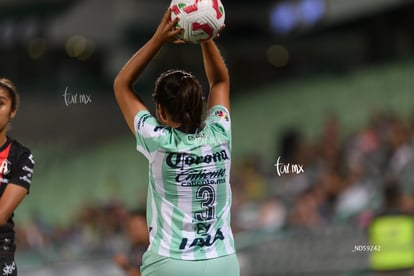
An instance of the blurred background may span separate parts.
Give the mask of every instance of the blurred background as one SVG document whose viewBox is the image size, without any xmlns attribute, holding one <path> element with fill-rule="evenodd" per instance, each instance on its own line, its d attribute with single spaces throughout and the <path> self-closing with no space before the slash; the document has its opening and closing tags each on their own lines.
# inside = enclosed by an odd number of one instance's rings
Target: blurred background
<svg viewBox="0 0 414 276">
<path fill-rule="evenodd" d="M 232 173 L 233 211 L 232 221 L 243 275 L 369 275 L 371 270 L 379 268 L 371 256 L 377 251 L 366 246 L 383 244 L 373 238 L 376 229 L 373 225 L 379 214 L 407 214 L 410 221 L 414 209 L 414 106 L 413 102 L 414 42 L 414 0 L 222 0 L 226 11 L 226 28 L 217 42 L 226 60 L 232 79 L 233 163 Z M 21 95 L 21 107 L 11 126 L 10 135 L 32 149 L 36 160 L 36 169 L 30 194 L 15 213 L 18 246 L 16 258 L 21 275 L 126 275 L 113 262 L 113 255 L 128 248 L 125 220 L 127 210 L 145 207 L 148 177 L 146 160 L 136 152 L 134 142 L 115 102 L 112 90 L 114 76 L 133 53 L 150 38 L 169 3 L 164 0 L 0 0 L 0 74 L 14 81 Z M 199 47 L 195 45 L 166 45 L 147 69 L 136 87 L 148 105 L 153 106 L 150 97 L 155 77 L 168 68 L 184 68 L 194 73 L 206 88 Z M 413 230 L 407 239 L 411 247 L 400 254 L 411 255 L 409 264 L 389 264 L 394 269 L 414 266 Z"/>
</svg>

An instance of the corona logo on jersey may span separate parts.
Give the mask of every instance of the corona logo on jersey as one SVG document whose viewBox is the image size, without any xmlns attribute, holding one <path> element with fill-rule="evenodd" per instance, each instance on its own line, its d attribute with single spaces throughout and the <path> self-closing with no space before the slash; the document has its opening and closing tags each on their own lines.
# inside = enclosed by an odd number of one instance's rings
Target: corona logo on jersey
<svg viewBox="0 0 414 276">
<path fill-rule="evenodd" d="M 173 169 L 181 169 L 177 173 L 175 179 L 179 185 L 189 187 L 196 186 L 211 185 L 226 184 L 226 169 L 224 168 L 216 169 L 216 165 L 211 168 L 192 168 L 193 165 L 199 165 L 204 164 L 206 165 L 231 159 L 225 149 L 210 154 L 200 155 L 181 153 L 170 153 L 166 159 L 166 164 Z"/>
<path fill-rule="evenodd" d="M 212 162 L 216 163 L 225 160 L 229 160 L 229 157 L 226 151 L 227 150 L 220 150 L 222 151 L 212 153 L 212 154 L 201 155 L 199 156 L 191 154 L 181 153 L 171 153 L 167 156 L 166 161 L 167 165 L 171 168 L 177 169 L 176 168 L 184 169 L 185 166 L 190 166 L 194 164 L 199 164 L 204 163 L 208 164 Z"/>
</svg>

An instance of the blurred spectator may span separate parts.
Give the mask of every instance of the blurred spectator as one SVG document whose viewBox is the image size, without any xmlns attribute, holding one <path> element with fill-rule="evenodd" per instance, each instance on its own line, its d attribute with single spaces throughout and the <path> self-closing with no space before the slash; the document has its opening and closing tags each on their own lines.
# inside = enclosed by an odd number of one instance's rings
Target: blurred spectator
<svg viewBox="0 0 414 276">
<path fill-rule="evenodd" d="M 329 211 L 326 191 L 319 185 L 315 185 L 307 190 L 298 198 L 296 203 L 293 207 L 289 215 L 289 222 L 290 226 L 302 228 L 315 228 L 320 227 L 327 224 L 329 219 L 328 210 Z"/>
<path fill-rule="evenodd" d="M 396 117 L 392 122 L 389 131 L 389 139 L 391 154 L 389 161 L 389 173 L 391 177 L 398 177 L 402 172 L 406 165 L 412 161 L 414 156 L 413 152 L 413 148 L 411 144 L 411 139 L 409 129 L 407 125 L 403 121 Z"/>
<path fill-rule="evenodd" d="M 290 128 L 286 130 L 285 130 L 280 139 L 279 144 L 279 150 L 281 159 L 288 163 L 293 163 L 297 161 L 298 161 L 299 154 L 303 143 L 303 135 L 298 129 L 294 128 Z"/>
<path fill-rule="evenodd" d="M 236 164 L 237 168 L 236 168 L 238 176 L 240 177 L 241 183 L 239 183 L 243 186 L 243 190 L 245 193 L 246 200 L 251 200 L 255 201 L 262 200 L 266 194 L 266 181 L 265 176 L 261 169 L 260 165 L 261 165 L 260 159 L 255 155 L 251 154 L 246 157 L 238 164 Z"/>
<path fill-rule="evenodd" d="M 128 215 L 126 228 L 128 237 L 130 244 L 129 248 L 127 253 L 119 253 L 115 255 L 113 259 L 116 265 L 125 271 L 127 276 L 141 276 L 140 269 L 142 262 L 142 257 L 148 246 L 149 242 L 148 228 L 147 228 L 145 211 L 138 210 L 130 211 Z"/>
<path fill-rule="evenodd" d="M 269 231 L 275 231 L 281 229 L 285 225 L 286 219 L 286 209 L 284 205 L 276 198 L 272 197 L 265 200 L 261 205 L 258 215 L 258 229 Z"/>
<path fill-rule="evenodd" d="M 260 231 L 260 230 L 272 232 L 280 229 L 285 226 L 286 221 L 287 211 L 284 205 L 278 199 L 273 197 L 270 197 L 266 199 L 258 202 L 252 201 L 248 201 L 243 203 L 239 208 L 235 216 L 234 222 L 237 226 L 236 228 L 238 232 L 245 231 Z"/>
<path fill-rule="evenodd" d="M 414 194 L 402 194 L 401 197 L 401 208 L 402 212 L 409 214 L 413 214 L 414 216 Z"/>
</svg>

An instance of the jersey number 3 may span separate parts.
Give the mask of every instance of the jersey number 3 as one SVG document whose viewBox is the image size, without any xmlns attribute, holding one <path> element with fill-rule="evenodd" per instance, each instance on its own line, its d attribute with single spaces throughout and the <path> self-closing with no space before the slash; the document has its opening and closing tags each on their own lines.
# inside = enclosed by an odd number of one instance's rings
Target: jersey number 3
<svg viewBox="0 0 414 276">
<path fill-rule="evenodd" d="M 202 200 L 201 201 L 201 207 L 205 210 L 194 212 L 194 217 L 196 221 L 208 221 L 213 219 L 215 215 L 215 191 L 213 187 L 209 185 L 205 185 L 200 187 L 199 187 L 196 193 L 196 199 Z"/>
</svg>

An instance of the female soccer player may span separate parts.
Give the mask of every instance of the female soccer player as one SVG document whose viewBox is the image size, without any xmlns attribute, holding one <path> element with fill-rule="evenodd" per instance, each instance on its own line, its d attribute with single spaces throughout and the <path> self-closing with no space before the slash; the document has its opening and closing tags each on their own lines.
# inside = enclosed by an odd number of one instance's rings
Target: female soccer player
<svg viewBox="0 0 414 276">
<path fill-rule="evenodd" d="M 152 59 L 167 41 L 180 42 L 174 38 L 181 30 L 174 27 L 179 19 L 169 22 L 171 11 L 167 10 L 160 24 L 150 40 L 134 54 L 118 74 L 114 82 L 115 96 L 126 121 L 137 140 L 137 149 L 150 161 L 147 209 L 147 220 L 150 233 L 150 244 L 143 258 L 142 275 L 239 275 L 239 266 L 235 252 L 233 235 L 230 226 L 231 191 L 230 187 L 231 137 L 229 106 L 229 75 L 224 62 L 215 44 L 212 40 L 201 43 L 201 50 L 206 74 L 210 87 L 207 105 L 208 111 L 207 119 L 203 120 L 203 104 L 202 89 L 198 80 L 191 74 L 182 70 L 170 70 L 162 73 L 156 81 L 153 97 L 156 104 L 156 117 L 152 116 L 140 98 L 135 96 L 132 86 Z"/>
<path fill-rule="evenodd" d="M 23 146 L 15 140 L 10 139 L 7 135 L 8 125 L 10 121 L 16 114 L 19 100 L 19 96 L 13 83 L 9 80 L 4 78 L 0 78 L 0 275 L 17 275 L 17 268 L 14 260 L 15 246 L 15 238 L 13 217 L 13 213 L 29 191 L 34 167 L 34 160 L 30 150 Z"/>
</svg>

